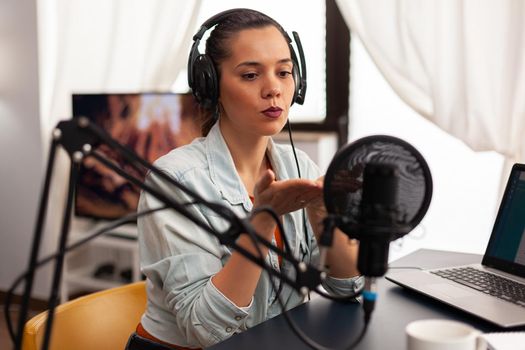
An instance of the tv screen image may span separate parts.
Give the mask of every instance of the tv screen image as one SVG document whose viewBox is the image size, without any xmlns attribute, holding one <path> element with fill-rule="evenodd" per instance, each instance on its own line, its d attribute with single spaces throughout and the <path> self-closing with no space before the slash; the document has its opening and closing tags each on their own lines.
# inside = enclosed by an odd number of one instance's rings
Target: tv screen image
<svg viewBox="0 0 525 350">
<path fill-rule="evenodd" d="M 190 143 L 194 138 L 200 136 L 200 127 L 198 122 L 199 108 L 191 94 L 159 93 L 107 93 L 103 94 L 72 94 L 73 117 L 85 116 L 102 128 L 117 141 L 151 163 L 174 148 Z M 136 211 L 140 190 L 125 179 L 92 158 L 86 158 L 81 165 L 75 196 L 75 215 L 100 219 L 115 219 Z M 145 170 L 138 171 L 123 160 L 121 156 L 104 145 L 99 145 L 97 149 L 128 172 L 144 180 Z"/>
</svg>

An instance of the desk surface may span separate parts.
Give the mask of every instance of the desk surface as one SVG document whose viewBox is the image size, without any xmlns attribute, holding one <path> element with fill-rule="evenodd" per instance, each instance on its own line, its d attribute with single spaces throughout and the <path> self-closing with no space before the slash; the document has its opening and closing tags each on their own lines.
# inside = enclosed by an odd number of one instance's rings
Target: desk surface
<svg viewBox="0 0 525 350">
<path fill-rule="evenodd" d="M 407 324 L 417 319 L 443 318 L 456 320 L 467 323 L 484 332 L 499 330 L 496 326 L 426 297 L 404 289 L 381 277 L 378 282 L 378 298 L 367 333 L 356 349 L 406 349 L 406 343 L 404 330 Z M 345 304 L 337 303 L 321 298 L 316 298 L 311 301 L 301 305 L 287 312 L 303 331 L 316 341 L 327 347 L 345 348 L 357 337 L 363 326 L 363 313 L 359 304 Z M 295 335 L 281 315 L 267 321 L 210 348 L 214 350 L 233 349 L 311 349 Z M 390 267 L 409 267 L 432 268 L 464 264 L 477 263 L 481 262 L 482 255 L 447 252 L 422 249 L 393 262 Z"/>
</svg>

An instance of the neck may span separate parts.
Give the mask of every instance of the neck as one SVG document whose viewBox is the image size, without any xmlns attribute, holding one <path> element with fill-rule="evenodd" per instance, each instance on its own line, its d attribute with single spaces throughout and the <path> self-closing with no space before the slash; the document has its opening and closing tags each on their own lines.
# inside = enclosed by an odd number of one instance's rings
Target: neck
<svg viewBox="0 0 525 350">
<path fill-rule="evenodd" d="M 253 137 L 253 135 L 232 135 L 227 128 L 221 128 L 221 132 L 233 159 L 236 169 L 244 184 L 248 193 L 252 196 L 255 184 L 262 174 L 268 167 L 265 156 L 269 140 L 269 136 L 265 136 Z"/>
</svg>

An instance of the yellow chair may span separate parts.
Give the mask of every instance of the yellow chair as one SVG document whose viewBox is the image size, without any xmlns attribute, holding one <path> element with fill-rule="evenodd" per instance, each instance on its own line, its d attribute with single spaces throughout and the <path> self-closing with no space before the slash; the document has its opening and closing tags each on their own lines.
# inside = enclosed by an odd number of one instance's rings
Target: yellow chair
<svg viewBox="0 0 525 350">
<path fill-rule="evenodd" d="M 51 340 L 49 350 L 123 350 L 130 334 L 134 331 L 146 306 L 145 282 L 142 281 L 94 293 L 73 300 L 57 306 L 54 320 Z M 47 312 L 43 312 L 29 320 L 25 325 L 22 350 L 40 350 L 44 335 Z"/>
</svg>

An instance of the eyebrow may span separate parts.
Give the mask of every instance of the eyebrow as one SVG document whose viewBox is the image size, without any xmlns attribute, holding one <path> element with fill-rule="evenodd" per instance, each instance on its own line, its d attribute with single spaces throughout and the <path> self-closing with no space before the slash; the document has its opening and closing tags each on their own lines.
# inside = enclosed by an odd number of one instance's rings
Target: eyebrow
<svg viewBox="0 0 525 350">
<path fill-rule="evenodd" d="M 255 61 L 244 61 L 246 62 L 242 62 L 235 67 L 236 68 L 238 68 L 242 66 L 259 66 L 263 65 L 259 62 Z M 287 63 L 293 63 L 291 59 L 292 58 L 285 58 L 278 61 L 277 62 L 278 64 Z"/>
</svg>

